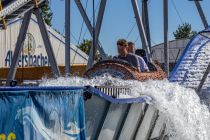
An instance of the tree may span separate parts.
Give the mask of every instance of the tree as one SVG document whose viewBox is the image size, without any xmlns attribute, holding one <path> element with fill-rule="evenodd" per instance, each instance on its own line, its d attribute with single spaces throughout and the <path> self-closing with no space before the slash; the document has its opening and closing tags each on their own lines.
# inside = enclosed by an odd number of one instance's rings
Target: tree
<svg viewBox="0 0 210 140">
<path fill-rule="evenodd" d="M 83 42 L 78 45 L 77 46 L 77 47 L 88 55 L 89 55 L 92 44 L 92 40 L 88 39 L 85 39 L 82 41 Z M 100 55 L 98 51 L 96 53 L 95 60 L 98 61 L 100 60 Z"/>
<path fill-rule="evenodd" d="M 81 42 L 83 43 L 80 43 L 77 47 L 84 52 L 89 55 L 90 50 L 92 43 L 92 41 L 87 39 L 85 39 Z"/>
<path fill-rule="evenodd" d="M 46 24 L 50 26 L 52 26 L 52 23 L 51 22 L 53 14 L 49 5 L 49 1 L 47 1 L 49 0 L 45 1 L 41 7 L 41 11 L 43 19 L 44 19 Z"/>
<path fill-rule="evenodd" d="M 196 31 L 192 31 L 192 28 L 190 24 L 188 23 L 183 23 L 183 24 L 178 26 L 177 30 L 174 32 L 173 33 L 173 34 L 176 40 L 177 39 L 189 38 L 196 34 L 198 33 Z"/>
</svg>

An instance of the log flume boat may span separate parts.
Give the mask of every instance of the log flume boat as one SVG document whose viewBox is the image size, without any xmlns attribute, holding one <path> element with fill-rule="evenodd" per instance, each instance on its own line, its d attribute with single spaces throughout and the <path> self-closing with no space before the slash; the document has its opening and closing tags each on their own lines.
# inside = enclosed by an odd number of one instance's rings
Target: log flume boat
<svg viewBox="0 0 210 140">
<path fill-rule="evenodd" d="M 95 77 L 96 76 L 100 76 L 106 73 L 114 77 L 127 80 L 130 79 L 136 80 L 143 81 L 150 79 L 156 80 L 154 79 L 161 80 L 167 77 L 166 73 L 163 71 L 158 63 L 159 62 L 149 63 L 148 64 L 149 72 L 139 72 L 139 70 L 128 63 L 124 61 L 114 60 L 106 60 L 97 63 L 91 68 L 89 70 L 88 69 L 84 75 L 89 78 Z"/>
<path fill-rule="evenodd" d="M 87 139 L 98 139 L 102 140 L 111 139 L 120 139 L 125 140 L 129 139 L 144 140 L 162 140 L 167 139 L 167 135 L 165 135 L 165 126 L 164 115 L 160 114 L 158 110 L 152 106 L 144 102 L 136 101 L 141 98 L 145 100 L 145 96 L 134 98 L 121 99 L 119 95 L 122 94 L 132 94 L 132 90 L 128 87 L 118 87 L 107 84 L 103 86 L 96 86 L 95 88 L 99 89 L 103 93 L 105 93 L 107 97 L 102 94 L 99 96 L 93 96 L 88 99 L 85 103 L 86 125 Z M 128 80 L 137 80 L 144 81 L 150 79 L 162 80 L 168 76 L 166 74 L 157 63 L 149 63 L 148 65 L 150 72 L 139 72 L 139 70 L 128 63 L 122 61 L 110 60 L 106 60 L 97 63 L 85 73 L 85 77 L 89 78 L 93 78 L 97 76 L 101 76 L 107 74 L 116 78 Z"/>
</svg>

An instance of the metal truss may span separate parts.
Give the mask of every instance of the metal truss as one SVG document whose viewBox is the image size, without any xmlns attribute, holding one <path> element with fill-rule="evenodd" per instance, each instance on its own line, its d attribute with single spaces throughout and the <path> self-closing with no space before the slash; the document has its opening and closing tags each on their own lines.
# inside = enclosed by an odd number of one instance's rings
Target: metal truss
<svg viewBox="0 0 210 140">
<path fill-rule="evenodd" d="M 25 13 L 34 8 L 34 0 L 4 0 L 2 1 L 2 5 L 3 9 L 0 12 L 0 20 L 2 21 L 4 17 L 4 19 L 6 24 L 10 23 L 11 22 L 17 18 L 23 16 Z M 39 4 L 43 3 L 43 2 L 47 0 L 39 0 L 38 3 Z M 1 21 L 0 25 L 1 29 L 3 27 L 3 23 Z"/>
</svg>

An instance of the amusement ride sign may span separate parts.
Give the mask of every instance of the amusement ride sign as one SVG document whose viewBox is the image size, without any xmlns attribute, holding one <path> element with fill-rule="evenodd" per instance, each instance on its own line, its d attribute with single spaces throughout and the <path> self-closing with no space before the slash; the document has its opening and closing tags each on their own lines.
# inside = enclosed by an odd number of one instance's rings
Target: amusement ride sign
<svg viewBox="0 0 210 140">
<path fill-rule="evenodd" d="M 39 54 L 36 53 L 36 49 L 37 49 L 35 40 L 32 34 L 28 33 L 27 33 L 26 37 L 21 54 L 19 57 L 18 66 L 21 67 L 26 67 L 37 66 L 35 67 L 49 66 L 49 64 L 48 57 L 45 55 L 41 53 Z M 6 54 L 5 61 L 5 66 L 8 67 L 11 65 L 12 58 L 13 54 L 13 52 L 12 50 L 8 50 Z"/>
</svg>

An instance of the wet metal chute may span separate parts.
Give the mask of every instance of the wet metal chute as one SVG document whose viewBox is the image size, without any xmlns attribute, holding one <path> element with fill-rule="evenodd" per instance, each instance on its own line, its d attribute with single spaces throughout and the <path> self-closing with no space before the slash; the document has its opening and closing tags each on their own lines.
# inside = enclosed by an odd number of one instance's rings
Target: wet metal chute
<svg viewBox="0 0 210 140">
<path fill-rule="evenodd" d="M 202 92 L 206 90 L 209 90 L 210 77 L 209 73 L 210 69 L 210 52 L 209 54 L 210 46 L 210 28 L 209 28 L 200 32 L 191 39 L 191 40 L 186 47 L 182 55 L 176 65 L 174 69 L 171 73 L 169 79 L 172 82 L 176 82 L 186 87 L 196 89 L 199 94 L 202 94 L 199 92 Z"/>
</svg>

